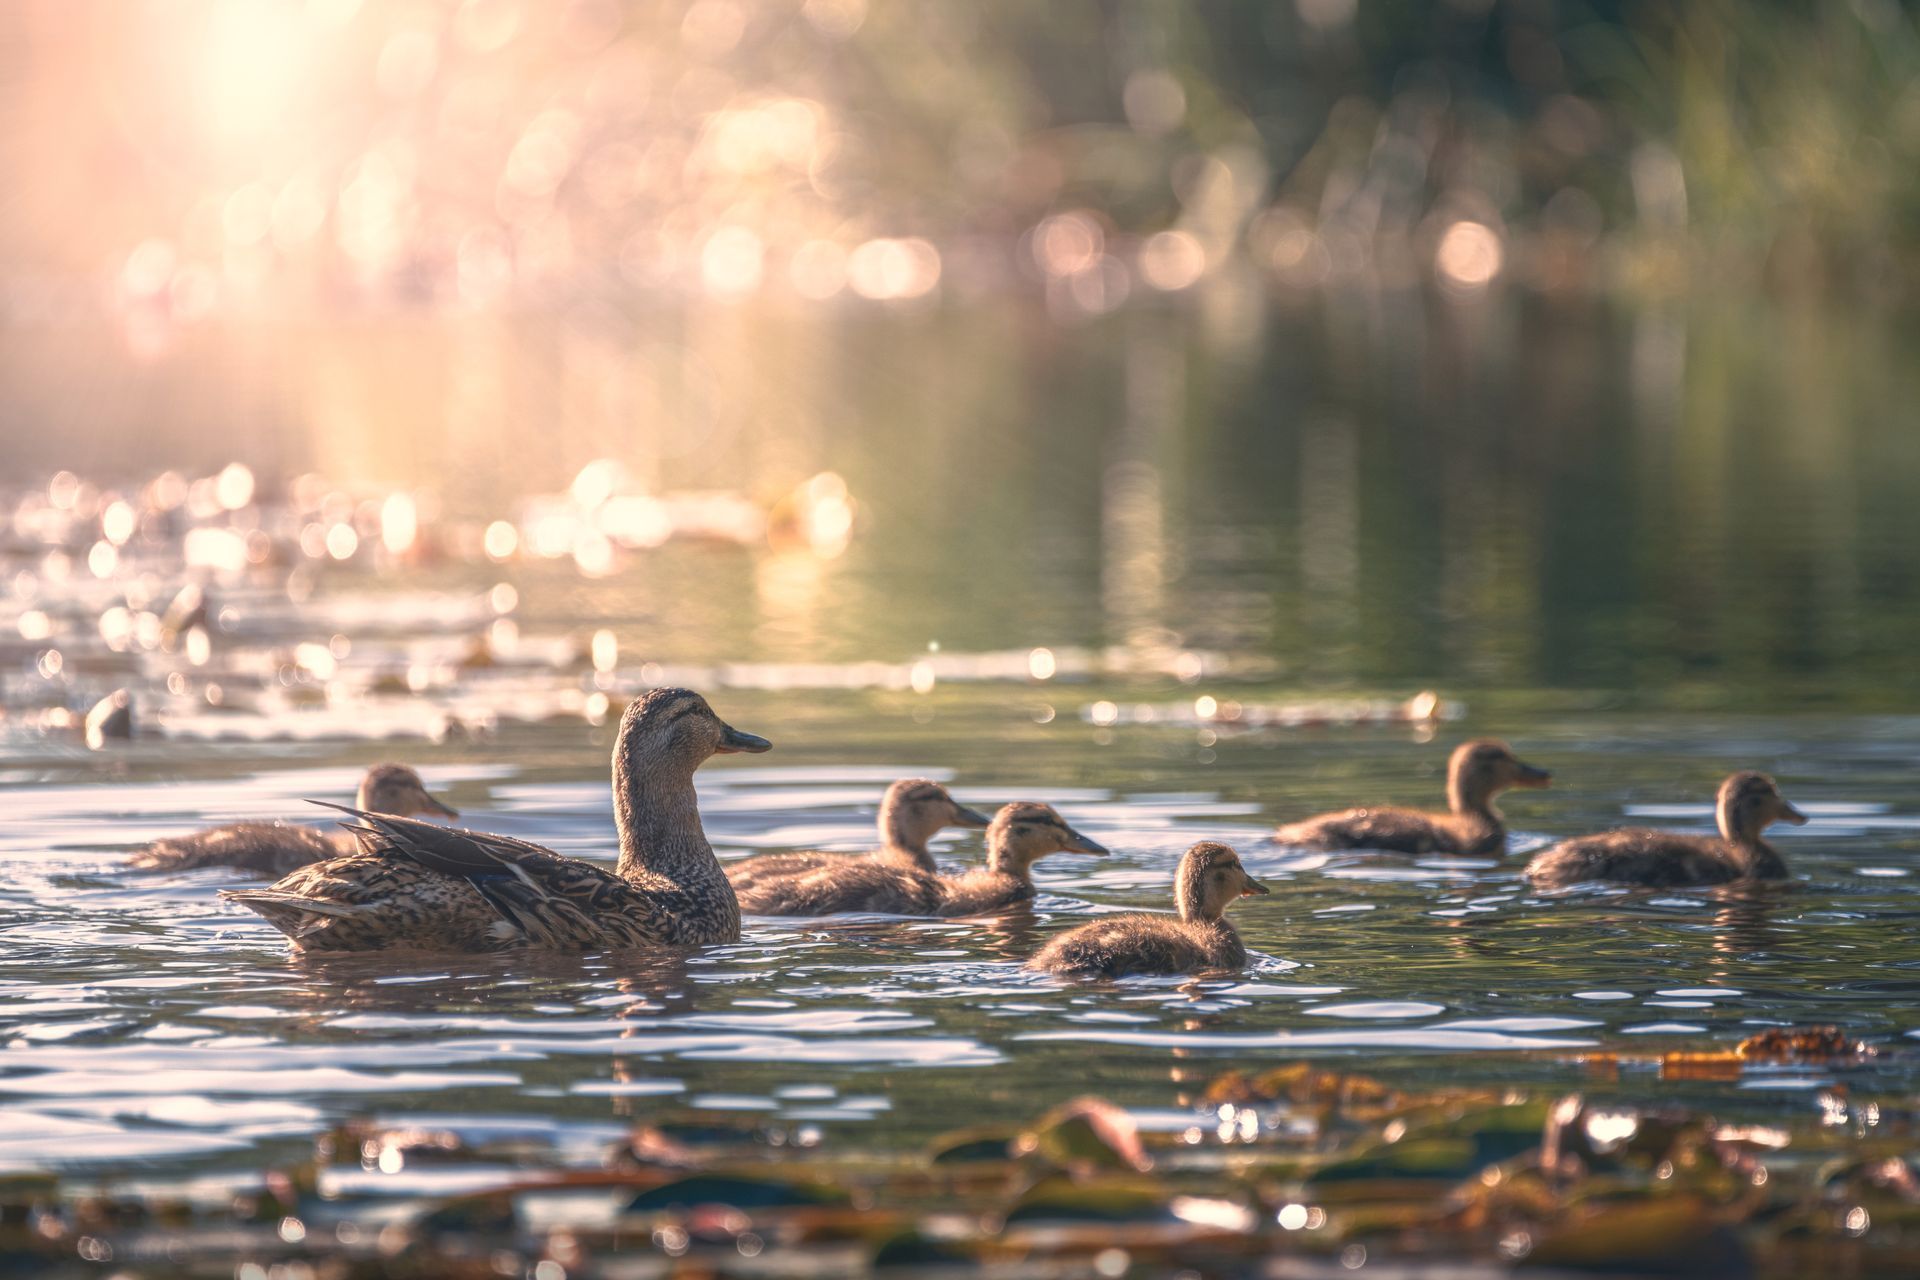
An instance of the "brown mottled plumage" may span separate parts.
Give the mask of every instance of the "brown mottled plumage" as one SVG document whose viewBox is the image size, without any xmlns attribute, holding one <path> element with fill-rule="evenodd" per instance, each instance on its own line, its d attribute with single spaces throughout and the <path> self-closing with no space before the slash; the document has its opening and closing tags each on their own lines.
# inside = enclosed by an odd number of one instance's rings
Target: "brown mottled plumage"
<svg viewBox="0 0 1920 1280">
<path fill-rule="evenodd" d="M 945 788 L 932 780 L 915 778 L 896 781 L 885 791 L 877 818 L 881 839 L 881 847 L 868 853 L 809 851 L 763 855 L 728 864 L 726 871 L 745 911 L 760 911 L 759 900 L 775 901 L 780 882 L 827 867 L 843 866 L 852 859 L 873 858 L 905 863 L 932 874 L 938 870 L 927 843 L 946 826 L 987 827 L 992 819 L 955 801 Z"/>
<path fill-rule="evenodd" d="M 988 867 L 955 876 L 940 876 L 900 859 L 855 858 L 766 884 L 746 904 L 746 909 L 765 915 L 814 916 L 854 912 L 947 917 L 981 914 L 1015 905 L 1033 897 L 1032 863 L 1053 852 L 1104 854 L 1106 849 L 1067 825 L 1057 812 L 1043 803 L 1018 802 L 1004 806 L 994 817 L 986 834 Z"/>
<path fill-rule="evenodd" d="M 222 896 L 257 911 L 306 951 L 355 951 L 394 948 L 484 951 L 525 944 L 569 951 L 738 941 L 739 905 L 701 827 L 693 781 L 694 770 L 713 754 L 765 750 L 772 744 L 724 724 L 698 694 L 682 689 L 659 689 L 634 700 L 624 714 L 613 754 L 614 809 L 621 851 L 613 871 L 512 838 L 443 828 L 409 819 L 356 812 L 362 852 L 304 867 L 266 889 L 229 891 Z"/>
<path fill-rule="evenodd" d="M 1169 975 L 1241 969 L 1246 964 L 1246 950 L 1235 929 L 1224 917 L 1229 906 L 1241 896 L 1268 894 L 1270 890 L 1250 877 L 1233 848 L 1216 842 L 1199 842 L 1184 854 L 1175 874 L 1176 917 L 1154 914 L 1129 914 L 1097 920 L 1056 936 L 1028 961 L 1027 967 L 1069 977 L 1114 978 L 1131 975 Z"/>
<path fill-rule="evenodd" d="M 1438 813 L 1396 808 L 1360 808 L 1317 816 L 1282 826 L 1274 836 L 1279 843 L 1331 850 L 1361 848 L 1416 854 L 1431 853 L 1479 855 L 1504 851 L 1506 833 L 1503 817 L 1492 801 L 1499 792 L 1511 788 L 1538 788 L 1550 785 L 1551 773 L 1519 761 L 1503 741 L 1484 739 L 1462 743 L 1450 756 L 1448 776 L 1449 813 Z"/>
<path fill-rule="evenodd" d="M 132 869 L 174 871 L 213 866 L 278 876 L 310 863 L 354 853 L 358 845 L 353 833 L 284 822 L 247 822 L 223 826 L 185 836 L 160 840 L 133 854 L 128 864 Z M 388 763 L 369 768 L 358 787 L 355 809 L 398 816 L 429 813 L 457 819 L 459 813 L 429 793 L 418 774 L 407 766 Z"/>
<path fill-rule="evenodd" d="M 1643 829 L 1623 829 L 1564 841 L 1536 855 L 1523 873 L 1536 887 L 1551 888 L 1589 881 L 1619 882 L 1654 887 L 1720 884 L 1742 879 L 1777 880 L 1789 875 L 1784 860 L 1762 837 L 1765 827 L 1779 820 L 1798 826 L 1807 822 L 1805 815 L 1783 798 L 1772 779 L 1758 772 L 1746 771 L 1730 775 L 1721 785 L 1716 798 L 1717 838 Z"/>
</svg>

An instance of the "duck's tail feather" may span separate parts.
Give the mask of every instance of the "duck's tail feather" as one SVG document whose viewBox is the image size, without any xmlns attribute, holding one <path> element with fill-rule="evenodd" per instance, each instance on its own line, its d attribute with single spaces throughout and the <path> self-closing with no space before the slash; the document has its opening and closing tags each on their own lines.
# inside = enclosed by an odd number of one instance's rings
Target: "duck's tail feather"
<svg viewBox="0 0 1920 1280">
<path fill-rule="evenodd" d="M 218 895 L 221 899 L 239 904 L 259 914 L 275 927 L 292 938 L 306 937 L 332 919 L 351 918 L 363 910 L 359 905 L 316 900 L 301 895 L 270 888 L 223 890 Z"/>
</svg>

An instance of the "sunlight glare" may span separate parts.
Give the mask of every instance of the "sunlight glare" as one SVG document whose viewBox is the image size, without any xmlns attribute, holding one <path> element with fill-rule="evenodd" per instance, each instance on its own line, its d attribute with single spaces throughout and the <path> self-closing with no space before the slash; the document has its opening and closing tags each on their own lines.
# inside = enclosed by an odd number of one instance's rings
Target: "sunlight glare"
<svg viewBox="0 0 1920 1280">
<path fill-rule="evenodd" d="M 204 103 L 215 130 L 227 138 L 256 138 L 267 134 L 279 123 L 291 101 L 303 67 L 304 44 L 294 6 L 279 0 L 229 0 L 213 11 L 204 45 L 200 80 Z"/>
</svg>

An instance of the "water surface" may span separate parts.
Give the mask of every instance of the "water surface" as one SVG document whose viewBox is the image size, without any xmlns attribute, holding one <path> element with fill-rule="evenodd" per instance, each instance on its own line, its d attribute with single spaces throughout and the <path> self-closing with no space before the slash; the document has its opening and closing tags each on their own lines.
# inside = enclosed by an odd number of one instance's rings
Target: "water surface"
<svg viewBox="0 0 1920 1280">
<path fill-rule="evenodd" d="M 1913 1088 L 1920 737 L 1911 666 L 1920 474 L 1900 412 L 1916 376 L 1891 332 L 1862 324 L 1852 343 L 1775 318 L 1534 313 L 1516 301 L 1443 322 L 1342 309 L 1310 314 L 1222 293 L 1189 311 L 1141 309 L 1070 331 L 991 307 L 879 321 L 843 315 L 829 343 L 791 319 L 763 319 L 761 363 L 727 364 L 743 347 L 645 315 L 560 330 L 467 326 L 391 334 L 435 373 L 398 400 L 430 409 L 399 423 L 366 353 L 336 352 L 352 414 L 313 417 L 296 371 L 276 414 L 198 420 L 162 384 L 145 417 L 114 407 L 72 439 L 7 435 L 14 513 L 0 614 L 8 716 L 0 745 L 0 1169 L 182 1189 L 250 1185 L 347 1121 L 458 1132 L 488 1159 L 441 1167 L 398 1156 L 329 1165 L 321 1188 L 334 1196 L 441 1195 L 498 1185 L 531 1168 L 591 1167 L 637 1123 L 700 1120 L 839 1154 L 906 1153 L 963 1124 L 1023 1121 L 1081 1093 L 1112 1098 L 1152 1129 L 1184 1129 L 1216 1074 L 1307 1059 L 1392 1080 L 1679 1101 L 1729 1119 L 1816 1124 L 1835 1073 L 1789 1066 L 1678 1080 L 1649 1069 L 1596 1078 L 1589 1057 L 1729 1047 L 1764 1027 L 1829 1022 L 1885 1051 L 1850 1087 L 1891 1096 Z M 608 860 L 610 704 L 647 684 L 690 682 L 776 752 L 701 772 L 706 829 L 721 856 L 868 844 L 878 793 L 895 776 L 938 776 L 974 806 L 1043 798 L 1114 853 L 1045 860 L 1034 910 L 994 921 L 748 920 L 742 943 L 686 957 L 294 957 L 264 921 L 218 901 L 222 872 L 136 876 L 122 862 L 142 842 L 237 818 L 323 819 L 304 798 L 345 799 L 368 762 L 404 758 L 477 827 Z M 1732 768 L 1768 769 L 1813 821 L 1775 833 L 1793 882 L 1744 892 L 1532 894 L 1517 876 L 1527 850 L 1621 821 L 1710 830 L 1713 787 Z M 1239 978 L 1068 986 L 1020 967 L 1045 937 L 1101 911 L 1166 908 L 1178 854 L 1200 838 L 1230 841 L 1275 892 L 1234 912 L 1256 960 Z M 1276 822 L 1347 803 L 1437 803 L 1452 742 L 1493 732 L 1557 775 L 1553 790 L 1509 796 L 1513 854 L 1481 860 L 1285 850 L 1266 839 Z M 550 437 L 490 400 L 487 379 L 539 379 L 549 357 L 621 339 L 639 354 L 593 366 L 630 391 L 697 381 L 713 431 L 687 439 L 563 399 Z M 706 492 L 693 510 L 762 513 L 765 537 L 689 532 L 601 557 L 574 476 L 600 455 L 620 458 L 633 493 Z M 137 495 L 161 466 L 207 475 L 238 457 L 258 490 L 231 510 L 156 515 L 109 557 L 95 556 L 107 494 Z M 781 497 L 819 471 L 842 477 L 856 517 L 847 541 L 780 542 Z M 135 693 L 137 737 L 87 752 L 70 715 L 116 685 Z M 260 561 L 193 564 L 189 527 L 260 532 Z M 190 579 L 209 593 L 202 638 L 162 636 L 158 616 Z M 419 502 L 420 541 L 386 544 L 393 492 Z M 545 517 L 575 521 L 562 554 L 529 552 Z M 480 549 L 498 519 L 527 541 L 504 557 Z M 978 861 L 977 835 L 939 844 L 948 866 Z"/>
</svg>

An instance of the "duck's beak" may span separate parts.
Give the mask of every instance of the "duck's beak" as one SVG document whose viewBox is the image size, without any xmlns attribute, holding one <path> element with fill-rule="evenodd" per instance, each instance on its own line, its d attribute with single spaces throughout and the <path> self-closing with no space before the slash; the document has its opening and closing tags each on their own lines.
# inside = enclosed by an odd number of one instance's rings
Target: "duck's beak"
<svg viewBox="0 0 1920 1280">
<path fill-rule="evenodd" d="M 1065 852 L 1104 856 L 1110 852 L 1107 848 L 1074 829 L 1067 828 L 1068 842 L 1064 848 Z"/>
<path fill-rule="evenodd" d="M 418 811 L 435 814 L 450 819 L 456 819 L 460 816 L 458 810 L 446 804 L 430 793 L 422 789 L 417 796 Z"/>
<path fill-rule="evenodd" d="M 1270 888 L 1248 876 L 1241 896 L 1263 896 L 1271 893 Z"/>
<path fill-rule="evenodd" d="M 1516 768 L 1514 786 L 1522 788 L 1545 788 L 1550 786 L 1553 776 L 1550 771 L 1533 766 L 1515 760 Z"/>
<path fill-rule="evenodd" d="M 1782 797 L 1779 802 L 1778 820 L 1794 825 L 1805 825 L 1809 820 L 1807 815 Z"/>
<path fill-rule="evenodd" d="M 770 750 L 773 744 L 765 738 L 741 731 L 723 723 L 720 741 L 714 752 L 718 754 L 747 753 L 760 753 Z"/>
<path fill-rule="evenodd" d="M 991 825 L 992 818 L 974 809 L 960 804 L 956 801 L 951 803 L 952 813 L 948 825 L 972 828 L 985 828 Z"/>
</svg>

